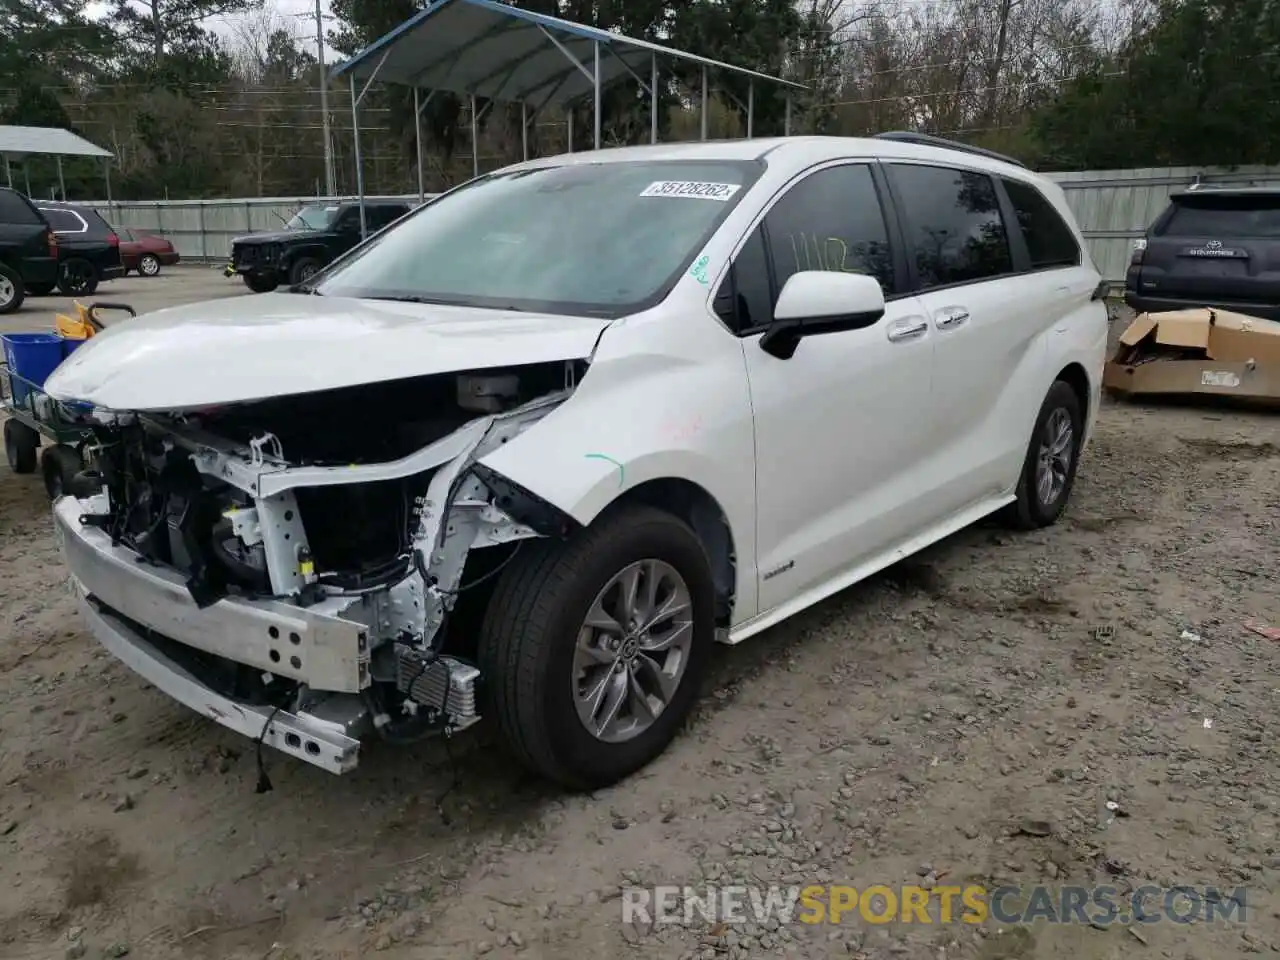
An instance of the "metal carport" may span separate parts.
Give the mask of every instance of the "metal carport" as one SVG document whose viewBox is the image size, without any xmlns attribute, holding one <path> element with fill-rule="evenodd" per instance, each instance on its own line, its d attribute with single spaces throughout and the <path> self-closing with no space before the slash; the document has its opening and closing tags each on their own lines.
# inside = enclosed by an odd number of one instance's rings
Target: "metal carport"
<svg viewBox="0 0 1280 960">
<path fill-rule="evenodd" d="M 473 175 L 479 175 L 477 99 L 521 103 L 523 156 L 528 159 L 528 126 L 549 106 L 566 106 L 590 96 L 593 100 L 594 149 L 601 148 L 601 94 L 604 87 L 630 76 L 651 98 L 651 142 L 658 142 L 659 56 L 701 65 L 701 138 L 707 138 L 708 70 L 722 70 L 748 77 L 747 104 L 738 104 L 746 113 L 747 137 L 753 136 L 755 82 L 774 84 L 787 89 L 785 133 L 790 134 L 791 90 L 804 90 L 804 85 L 635 38 L 525 10 L 494 0 L 438 0 L 333 70 L 332 77 L 346 76 L 350 81 L 356 172 L 364 232 L 364 188 L 359 131 L 359 105 L 375 79 L 413 88 L 419 195 L 424 200 L 421 115 L 432 95 L 441 91 L 470 97 Z M 572 117 L 569 113 L 570 146 L 572 150 Z"/>
<path fill-rule="evenodd" d="M 63 176 L 62 157 L 69 156 L 106 158 L 106 180 L 107 202 L 111 202 L 110 164 L 113 154 L 66 129 L 22 126 L 0 126 L 0 153 L 4 158 L 6 178 L 9 188 L 13 187 L 12 169 L 11 165 L 14 160 L 23 162 L 25 192 L 30 196 L 30 187 L 25 168 L 25 157 L 32 155 L 52 156 L 56 157 L 61 199 L 66 200 L 65 180 Z"/>
</svg>

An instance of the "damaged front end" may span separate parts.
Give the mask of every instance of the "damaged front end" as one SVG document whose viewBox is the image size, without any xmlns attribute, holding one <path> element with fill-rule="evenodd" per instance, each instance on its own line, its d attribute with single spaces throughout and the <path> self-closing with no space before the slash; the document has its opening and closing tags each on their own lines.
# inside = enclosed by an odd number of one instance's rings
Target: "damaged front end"
<svg viewBox="0 0 1280 960">
<path fill-rule="evenodd" d="M 361 738 L 372 732 L 396 744 L 459 731 L 480 719 L 480 672 L 474 665 L 474 645 L 489 588 L 528 538 L 569 535 L 575 521 L 480 463 L 486 455 L 530 428 L 571 395 L 587 363 L 577 360 L 432 376 L 174 413 L 99 413 L 93 471 L 80 477 L 76 493 L 55 503 L 55 516 L 78 598 L 97 637 L 119 659 L 168 694 L 222 724 L 336 774 L 356 766 Z"/>
</svg>

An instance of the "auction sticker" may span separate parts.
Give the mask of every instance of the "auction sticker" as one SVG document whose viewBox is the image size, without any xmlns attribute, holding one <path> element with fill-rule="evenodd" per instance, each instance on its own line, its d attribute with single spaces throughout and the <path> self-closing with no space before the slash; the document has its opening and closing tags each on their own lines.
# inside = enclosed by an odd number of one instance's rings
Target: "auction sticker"
<svg viewBox="0 0 1280 960">
<path fill-rule="evenodd" d="M 741 186 L 737 184 L 691 181 L 655 181 L 647 186 L 638 196 L 645 197 L 672 197 L 704 199 L 725 202 L 734 196 Z"/>
</svg>

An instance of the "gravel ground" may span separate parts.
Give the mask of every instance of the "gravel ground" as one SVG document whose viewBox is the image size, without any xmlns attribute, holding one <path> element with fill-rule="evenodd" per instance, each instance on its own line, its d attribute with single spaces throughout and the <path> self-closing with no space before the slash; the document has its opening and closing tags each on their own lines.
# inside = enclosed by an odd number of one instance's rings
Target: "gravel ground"
<svg viewBox="0 0 1280 960">
<path fill-rule="evenodd" d="M 1280 420 L 1259 413 L 1107 404 L 1064 521 L 1030 536 L 979 525 L 737 648 L 719 650 L 702 706 L 668 753 L 638 776 L 592 796 L 563 796 L 514 770 L 485 724 L 453 743 L 400 752 L 372 748 L 358 772 L 340 779 L 267 752 L 274 791 L 256 795 L 253 751 L 244 741 L 174 704 L 97 650 L 73 614 L 38 479 L 0 473 L 0 956 L 330 960 L 374 954 L 425 960 L 461 957 L 830 958 L 1230 957 L 1280 952 L 1280 924 L 1269 894 L 1280 879 L 1277 644 L 1243 628 L 1248 617 L 1280 626 Z M 1096 885 L 1194 884 L 1249 888 L 1247 923 L 1146 926 L 910 924 L 623 926 L 619 885 L 750 883 Z"/>
</svg>

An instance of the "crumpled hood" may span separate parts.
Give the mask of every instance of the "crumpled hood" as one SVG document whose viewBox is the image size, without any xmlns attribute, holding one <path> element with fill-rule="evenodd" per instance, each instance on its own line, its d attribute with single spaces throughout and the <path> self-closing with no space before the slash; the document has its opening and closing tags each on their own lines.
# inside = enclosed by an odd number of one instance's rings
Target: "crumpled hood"
<svg viewBox="0 0 1280 960">
<path fill-rule="evenodd" d="M 232 238 L 231 245 L 253 243 L 289 242 L 301 240 L 316 239 L 331 235 L 327 231 L 309 230 L 291 230 L 285 230 L 257 232 Z"/>
<path fill-rule="evenodd" d="M 53 397 L 121 411 L 173 410 L 246 401 L 447 372 L 589 357 L 609 319 L 276 293 L 225 299 L 163 310 L 118 322 L 81 345 L 47 380 L 45 389 Z"/>
</svg>

